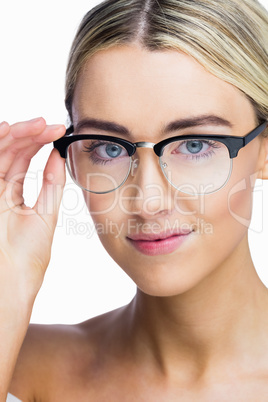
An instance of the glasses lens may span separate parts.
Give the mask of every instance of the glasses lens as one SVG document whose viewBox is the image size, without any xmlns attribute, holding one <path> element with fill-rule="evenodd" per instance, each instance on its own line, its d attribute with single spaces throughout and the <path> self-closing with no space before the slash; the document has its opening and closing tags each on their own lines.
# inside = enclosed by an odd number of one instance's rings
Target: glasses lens
<svg viewBox="0 0 268 402">
<path fill-rule="evenodd" d="M 160 158 L 160 162 L 163 172 L 170 183 L 175 187 L 188 194 L 208 194 L 216 191 L 225 185 L 230 175 L 232 167 L 232 162 L 229 156 L 229 152 L 226 146 L 220 142 L 206 139 L 204 140 L 194 138 L 185 140 L 177 141 L 168 144 L 164 149 L 163 154 Z"/>
<path fill-rule="evenodd" d="M 67 158 L 67 166 L 71 176 L 76 183 L 82 188 L 95 193 L 104 193 L 112 191 L 121 186 L 126 179 L 130 170 L 131 160 L 125 148 L 118 144 L 113 142 L 93 139 L 95 140 L 79 140 L 74 142 L 68 147 Z"/>
</svg>

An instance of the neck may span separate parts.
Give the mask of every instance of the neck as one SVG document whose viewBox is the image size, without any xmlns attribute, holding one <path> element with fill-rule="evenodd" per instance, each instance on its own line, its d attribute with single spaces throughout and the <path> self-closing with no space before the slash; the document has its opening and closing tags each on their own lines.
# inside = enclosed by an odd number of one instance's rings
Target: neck
<svg viewBox="0 0 268 402">
<path fill-rule="evenodd" d="M 268 301 L 266 289 L 258 277 L 253 264 L 248 246 L 243 258 L 235 256 L 231 257 L 193 289 L 183 294 L 170 297 L 158 297 L 146 295 L 139 290 L 132 304 L 133 312 L 133 327 L 134 339 L 143 340 L 151 354 L 164 372 L 174 371 L 174 365 L 182 364 L 184 373 L 186 369 L 186 362 L 190 363 L 192 373 L 193 364 L 198 366 L 198 370 L 205 371 L 211 364 L 215 369 L 215 361 L 237 356 L 237 361 L 249 351 L 253 353 L 255 347 L 257 356 L 259 344 L 263 346 L 262 340 L 268 328 L 268 323 L 265 312 Z"/>
</svg>

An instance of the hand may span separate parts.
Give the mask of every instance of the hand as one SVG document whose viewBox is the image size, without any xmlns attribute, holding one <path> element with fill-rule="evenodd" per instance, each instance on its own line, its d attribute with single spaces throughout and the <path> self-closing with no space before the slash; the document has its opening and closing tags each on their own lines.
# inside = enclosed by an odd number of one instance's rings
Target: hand
<svg viewBox="0 0 268 402">
<path fill-rule="evenodd" d="M 42 188 L 35 205 L 31 208 L 24 205 L 23 190 L 23 184 L 31 159 L 44 145 L 53 141 L 64 135 L 65 129 L 64 125 L 50 126 L 46 125 L 44 119 L 40 118 L 31 121 L 18 123 L 11 126 L 4 122 L 0 126 L 0 294 L 3 301 L 12 298 L 18 301 L 24 299 L 34 299 L 42 283 L 44 275 L 50 259 L 51 247 L 65 180 L 65 172 L 64 161 L 56 150 L 52 151 L 45 167 Z"/>
</svg>

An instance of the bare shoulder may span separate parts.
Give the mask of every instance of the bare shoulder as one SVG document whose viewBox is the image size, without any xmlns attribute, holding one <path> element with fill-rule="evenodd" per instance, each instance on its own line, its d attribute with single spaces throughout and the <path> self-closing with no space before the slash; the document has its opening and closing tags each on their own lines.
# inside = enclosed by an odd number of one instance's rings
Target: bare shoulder
<svg viewBox="0 0 268 402">
<path fill-rule="evenodd" d="M 24 401 L 28 401 L 38 399 L 53 400 L 58 392 L 62 396 L 65 390 L 72 384 L 72 389 L 79 387 L 79 383 L 84 377 L 88 378 L 95 361 L 99 359 L 99 354 L 103 344 L 107 343 L 107 334 L 110 333 L 109 329 L 118 327 L 115 323 L 120 321 L 118 319 L 121 314 L 122 310 L 118 309 L 76 325 L 30 325 L 19 356 L 10 388 L 10 392 L 17 397 Z"/>
<path fill-rule="evenodd" d="M 43 394 L 53 385 L 53 379 L 58 371 L 66 367 L 66 362 L 70 359 L 78 358 L 80 341 L 83 336 L 78 326 L 60 325 L 38 325 L 32 324 L 29 328 L 20 352 L 17 362 L 10 388 L 10 392 L 24 401 L 32 400 L 42 391 L 44 398 L 47 396 Z"/>
</svg>

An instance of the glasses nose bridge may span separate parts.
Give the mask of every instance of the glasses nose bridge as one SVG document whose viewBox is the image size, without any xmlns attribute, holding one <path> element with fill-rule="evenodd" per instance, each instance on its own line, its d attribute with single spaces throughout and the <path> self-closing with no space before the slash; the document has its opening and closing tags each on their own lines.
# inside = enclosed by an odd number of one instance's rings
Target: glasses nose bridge
<svg viewBox="0 0 268 402">
<path fill-rule="evenodd" d="M 154 149 L 155 143 L 149 142 L 142 141 L 132 144 L 135 146 L 135 150 L 133 155 L 132 156 L 132 165 L 130 171 L 131 176 L 134 176 L 135 174 L 135 172 L 139 165 L 139 159 L 135 158 L 134 155 L 136 151 L 137 148 L 148 148 L 153 149 L 156 155 L 157 155 Z"/>
<path fill-rule="evenodd" d="M 134 143 L 135 147 L 138 148 L 149 148 L 154 149 L 155 143 L 147 142 L 138 142 Z"/>
</svg>

